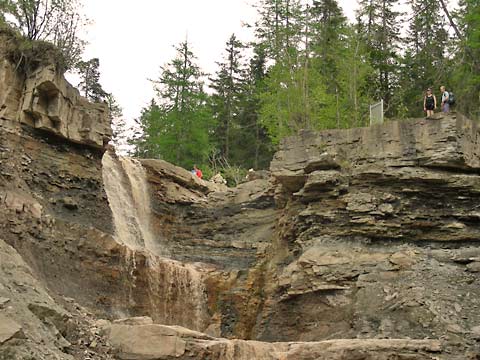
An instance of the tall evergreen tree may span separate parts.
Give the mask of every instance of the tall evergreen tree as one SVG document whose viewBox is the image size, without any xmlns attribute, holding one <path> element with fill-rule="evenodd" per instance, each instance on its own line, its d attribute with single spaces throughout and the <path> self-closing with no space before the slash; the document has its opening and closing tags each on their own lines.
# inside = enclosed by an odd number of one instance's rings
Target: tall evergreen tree
<svg viewBox="0 0 480 360">
<path fill-rule="evenodd" d="M 401 89 L 399 95 L 403 100 L 402 104 L 403 110 L 398 115 L 411 116 L 417 116 L 423 108 L 423 96 L 426 88 L 444 84 L 449 77 L 449 62 L 446 56 L 446 51 L 448 36 L 445 26 L 445 22 L 438 1 L 434 0 L 410 0 L 411 9 L 412 11 L 409 23 L 408 35 L 406 39 L 406 51 L 403 60 L 403 64 L 401 78 Z"/>
<path fill-rule="evenodd" d="M 266 74 L 266 58 L 263 49 L 255 46 L 253 50 L 254 54 L 250 60 L 243 83 L 244 92 L 241 101 L 241 110 L 238 117 L 238 122 L 240 130 L 237 136 L 234 137 L 234 141 L 236 150 L 232 157 L 234 163 L 247 168 L 262 169 L 268 167 L 271 160 L 273 147 L 265 127 L 260 122 L 259 115 L 260 107 L 259 94 L 263 93 Z"/>
<path fill-rule="evenodd" d="M 310 67 L 309 60 L 311 50 L 309 42 L 310 23 L 309 19 L 310 11 L 298 1 L 280 0 L 262 1 L 263 8 L 259 9 L 259 20 L 257 24 L 257 32 L 258 46 L 264 48 L 266 54 L 273 63 L 267 72 L 267 76 L 264 82 L 264 91 L 259 95 L 261 100 L 260 121 L 267 129 L 273 141 L 277 142 L 283 137 L 294 133 L 300 129 L 312 129 L 322 127 L 331 127 L 335 117 L 334 101 L 333 97 L 326 93 L 326 83 L 317 68 Z"/>
<path fill-rule="evenodd" d="M 256 5 L 259 20 L 255 24 L 255 33 L 259 42 L 264 49 L 266 57 L 277 62 L 284 61 L 288 64 L 292 64 L 297 53 L 299 43 L 301 42 L 301 30 L 302 24 L 300 20 L 302 12 L 302 5 L 300 0 L 260 0 L 258 5 Z"/>
<path fill-rule="evenodd" d="M 176 46 L 177 54 L 173 60 L 161 68 L 160 78 L 153 83 L 158 97 L 158 103 L 154 101 L 143 111 L 140 120 L 143 131 L 143 136 L 137 140 L 137 155 L 160 158 L 184 167 L 191 167 L 194 163 L 201 164 L 206 162 L 211 146 L 209 137 L 212 130 L 212 116 L 207 103 L 207 97 L 203 89 L 203 74 L 200 69 L 195 63 L 196 58 L 190 48 L 190 44 L 186 41 Z"/>
<path fill-rule="evenodd" d="M 84 96 L 91 101 L 96 102 L 102 101 L 107 97 L 107 93 L 103 89 L 100 83 L 100 73 L 99 69 L 100 63 L 98 58 L 93 58 L 87 61 L 79 61 L 77 64 L 77 71 L 80 76 L 80 80 L 79 87 L 83 93 Z"/>
<path fill-rule="evenodd" d="M 238 126 L 238 117 L 242 109 L 240 109 L 245 86 L 244 82 L 245 76 L 245 70 L 242 61 L 241 51 L 245 46 L 232 34 L 226 45 L 224 61 L 218 63 L 219 69 L 212 80 L 210 87 L 215 91 L 212 97 L 214 114 L 217 124 L 217 128 L 215 134 L 216 141 L 220 149 L 220 155 L 224 157 L 227 161 L 231 161 L 231 154 L 232 140 L 238 135 L 238 131 L 234 133 Z"/>
<path fill-rule="evenodd" d="M 460 9 L 457 14 L 460 36 L 457 35 L 456 44 L 456 50 L 454 60 L 455 68 L 453 76 L 453 84 L 457 97 L 457 109 L 472 118 L 480 119 L 480 0 L 462 0 L 460 3 Z"/>
<path fill-rule="evenodd" d="M 374 71 L 373 75 L 370 80 L 370 96 L 375 99 L 383 99 L 386 112 L 391 115 L 396 115 L 396 106 L 395 101 L 398 97 L 394 98 L 396 90 L 398 89 L 398 81 L 400 34 L 401 25 L 400 22 L 400 13 L 394 9 L 398 2 L 394 0 L 360 0 L 357 14 L 367 46 L 371 65 Z"/>
<path fill-rule="evenodd" d="M 346 30 L 343 40 L 343 47 L 336 60 L 338 68 L 338 81 L 341 97 L 336 99 L 341 103 L 335 107 L 339 110 L 340 114 L 336 114 L 340 119 L 340 123 L 338 127 L 355 127 L 368 125 L 369 119 L 369 106 L 372 102 L 370 91 L 370 83 L 369 81 L 372 77 L 373 69 L 370 63 L 366 45 L 362 39 L 362 35 L 359 30 L 358 25 L 349 25 Z"/>
<path fill-rule="evenodd" d="M 317 67 L 320 74 L 326 83 L 328 93 L 334 97 L 336 110 L 335 114 L 336 120 L 336 127 L 340 127 L 345 123 L 346 119 L 349 115 L 342 107 L 347 89 L 341 81 L 342 59 L 346 59 L 348 42 L 347 24 L 347 20 L 338 4 L 337 0 L 319 0 L 313 2 L 311 10 L 311 39 L 310 41 L 313 55 L 312 66 Z"/>
</svg>

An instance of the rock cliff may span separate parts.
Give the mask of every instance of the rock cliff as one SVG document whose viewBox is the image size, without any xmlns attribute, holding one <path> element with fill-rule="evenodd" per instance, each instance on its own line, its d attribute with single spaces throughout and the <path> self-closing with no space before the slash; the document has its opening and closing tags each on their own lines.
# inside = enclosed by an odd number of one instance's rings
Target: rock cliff
<svg viewBox="0 0 480 360">
<path fill-rule="evenodd" d="M 270 177 L 248 181 L 234 189 L 198 179 L 185 170 L 162 161 L 121 158 L 105 148 L 111 133 L 105 105 L 88 103 L 65 79 L 54 62 L 48 61 L 27 68 L 18 65 L 10 55 L 13 38 L 0 33 L 0 203 L 0 359 L 381 359 L 480 359 L 480 288 L 479 131 L 477 124 L 457 114 L 437 120 L 411 119 L 368 128 L 304 133 L 284 140 L 272 161 Z"/>
</svg>

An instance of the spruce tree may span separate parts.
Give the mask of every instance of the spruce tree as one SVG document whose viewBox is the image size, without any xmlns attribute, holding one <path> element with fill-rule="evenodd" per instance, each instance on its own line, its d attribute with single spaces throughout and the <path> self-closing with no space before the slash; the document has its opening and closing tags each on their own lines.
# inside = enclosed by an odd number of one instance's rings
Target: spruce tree
<svg viewBox="0 0 480 360">
<path fill-rule="evenodd" d="M 423 97 L 427 87 L 432 87 L 434 94 L 440 85 L 445 83 L 450 76 L 449 62 L 446 56 L 446 52 L 448 35 L 445 26 L 445 21 L 442 15 L 438 1 L 434 0 L 410 0 L 411 10 L 408 33 L 406 40 L 406 52 L 403 61 L 401 87 L 400 97 L 403 97 L 404 116 L 418 116 L 423 109 Z"/>
<path fill-rule="evenodd" d="M 83 93 L 83 96 L 91 101 L 96 102 L 101 102 L 106 98 L 107 94 L 103 89 L 100 83 L 100 73 L 99 68 L 100 64 L 98 58 L 93 58 L 87 61 L 79 61 L 76 66 L 78 74 L 80 75 L 80 80 L 79 87 Z"/>
<path fill-rule="evenodd" d="M 181 43 L 176 47 L 177 53 L 174 59 L 161 68 L 161 73 L 159 79 L 153 82 L 158 98 L 158 103 L 154 101 L 143 111 L 140 121 L 144 135 L 137 141 L 138 155 L 159 158 L 187 168 L 192 167 L 194 163 L 199 165 L 206 163 L 211 147 L 209 136 L 212 129 L 212 116 L 207 103 L 207 96 L 203 90 L 203 73 L 195 62 L 196 58 L 190 48 L 190 44 L 186 41 Z"/>
<path fill-rule="evenodd" d="M 319 0 L 313 2 L 310 19 L 311 23 L 310 41 L 312 50 L 313 57 L 311 61 L 313 67 L 316 67 L 326 84 L 327 93 L 334 97 L 335 101 L 335 109 L 336 127 L 343 127 L 347 122 L 350 114 L 343 108 L 346 96 L 347 89 L 344 83 L 341 82 L 341 75 L 342 65 L 347 57 L 348 36 L 347 29 L 347 20 L 338 4 L 337 0 Z"/>
<path fill-rule="evenodd" d="M 217 126 L 215 133 L 216 141 L 220 151 L 220 155 L 230 162 L 231 160 L 232 140 L 239 135 L 239 128 L 238 117 L 241 111 L 241 105 L 242 97 L 245 91 L 245 83 L 244 85 L 245 73 L 241 51 L 245 46 L 232 34 L 226 44 L 225 57 L 222 62 L 218 62 L 219 69 L 211 81 L 210 87 L 215 91 L 212 97 L 213 112 L 216 120 Z"/>
<path fill-rule="evenodd" d="M 390 115 L 396 115 L 396 92 L 399 87 L 398 82 L 400 37 L 401 29 L 400 13 L 394 9 L 398 1 L 392 0 L 360 0 L 357 14 L 369 55 L 370 63 L 374 71 L 370 79 L 370 87 L 369 96 L 376 100 L 384 99 L 385 111 Z"/>
<path fill-rule="evenodd" d="M 455 68 L 452 81 L 455 92 L 457 96 L 457 109 L 471 118 L 480 119 L 480 17 L 480 0 L 462 0 L 460 3 L 460 9 L 457 15 L 460 35 L 455 40 L 456 50 L 453 64 Z M 446 84 L 449 90 L 452 90 L 452 85 Z"/>
<path fill-rule="evenodd" d="M 327 93 L 326 81 L 322 77 L 318 69 L 310 65 L 310 57 L 311 49 L 309 41 L 310 23 L 310 12 L 308 6 L 304 6 L 298 1 L 276 0 L 278 1 L 263 1 L 264 8 L 260 9 L 259 14 L 260 19 L 257 23 L 257 31 L 258 47 L 263 47 L 267 56 L 274 64 L 268 68 L 263 90 L 259 95 L 261 103 L 260 114 L 260 120 L 267 130 L 274 144 L 285 136 L 296 133 L 299 129 L 314 129 L 335 126 L 335 98 Z"/>
<path fill-rule="evenodd" d="M 264 83 L 266 75 L 266 57 L 262 47 L 253 47 L 254 56 L 249 61 L 248 69 L 244 72 L 243 91 L 238 118 L 238 125 L 240 130 L 233 139 L 236 152 L 232 154 L 233 162 L 246 168 L 263 169 L 268 168 L 273 154 L 273 148 L 269 137 L 265 127 L 261 124 L 259 116 L 260 106 L 259 96 L 264 90 Z"/>
</svg>

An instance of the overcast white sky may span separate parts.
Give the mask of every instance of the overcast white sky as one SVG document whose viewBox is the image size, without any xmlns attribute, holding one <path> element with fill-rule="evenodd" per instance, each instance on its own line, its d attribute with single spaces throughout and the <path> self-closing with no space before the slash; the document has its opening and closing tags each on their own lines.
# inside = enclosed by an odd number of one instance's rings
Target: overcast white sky
<svg viewBox="0 0 480 360">
<path fill-rule="evenodd" d="M 134 2 L 121 0 L 83 0 L 85 13 L 94 23 L 88 27 L 87 39 L 89 43 L 84 54 L 86 60 L 97 56 L 100 60 L 101 82 L 106 91 L 113 93 L 124 110 L 124 118 L 131 119 L 138 117 L 142 108 L 147 104 L 154 95 L 151 84 L 148 79 L 156 79 L 159 75 L 159 67 L 170 61 L 175 55 L 174 46 L 188 37 L 198 58 L 198 63 L 204 71 L 212 73 L 216 70 L 215 61 L 219 60 L 229 36 L 234 33 L 242 40 L 252 40 L 252 32 L 241 25 L 245 22 L 253 23 L 257 12 L 252 6 L 256 0 L 138 0 Z M 346 15 L 353 18 L 356 1 L 340 0 Z M 69 80 L 75 84 L 75 77 L 69 76 Z"/>
</svg>

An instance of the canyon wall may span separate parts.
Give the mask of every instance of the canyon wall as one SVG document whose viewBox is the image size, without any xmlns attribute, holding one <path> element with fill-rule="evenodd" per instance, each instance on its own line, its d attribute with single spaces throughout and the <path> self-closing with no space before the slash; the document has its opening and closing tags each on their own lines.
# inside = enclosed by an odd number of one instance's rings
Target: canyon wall
<svg viewBox="0 0 480 360">
<path fill-rule="evenodd" d="M 198 179 L 186 170 L 160 160 L 141 160 L 118 157 L 107 145 L 111 132 L 106 104 L 90 104 L 66 81 L 53 60 L 24 68 L 11 53 L 16 40 L 0 32 L 0 358 L 11 359 L 187 359 L 479 359 L 480 328 L 480 221 L 479 132 L 477 124 L 457 114 L 433 120 L 411 119 L 367 128 L 303 133 L 283 140 L 272 162 L 270 177 L 249 181 L 233 189 Z"/>
</svg>

